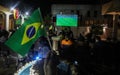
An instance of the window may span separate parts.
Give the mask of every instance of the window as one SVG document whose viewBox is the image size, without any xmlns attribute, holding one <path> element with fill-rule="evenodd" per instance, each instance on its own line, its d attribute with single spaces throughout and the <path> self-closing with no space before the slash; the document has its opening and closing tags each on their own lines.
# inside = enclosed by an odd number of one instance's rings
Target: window
<svg viewBox="0 0 120 75">
<path fill-rule="evenodd" d="M 94 11 L 94 17 L 97 17 L 98 13 L 97 11 Z"/>
<path fill-rule="evenodd" d="M 71 10 L 71 14 L 74 14 L 74 10 Z"/>
<path fill-rule="evenodd" d="M 87 11 L 87 17 L 90 17 L 90 11 Z"/>
<path fill-rule="evenodd" d="M 79 16 L 80 14 L 79 10 L 76 10 L 77 15 Z"/>
</svg>

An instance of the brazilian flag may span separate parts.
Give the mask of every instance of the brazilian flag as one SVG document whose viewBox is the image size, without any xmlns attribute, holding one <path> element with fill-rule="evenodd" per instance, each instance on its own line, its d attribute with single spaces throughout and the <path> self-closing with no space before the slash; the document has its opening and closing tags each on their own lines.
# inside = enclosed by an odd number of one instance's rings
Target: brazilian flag
<svg viewBox="0 0 120 75">
<path fill-rule="evenodd" d="M 17 25 L 21 25 L 21 19 L 20 18 L 16 20 L 15 23 Z"/>
<path fill-rule="evenodd" d="M 40 9 L 38 9 L 34 11 L 31 15 L 23 24 L 19 29 L 15 31 L 15 33 L 5 42 L 5 46 L 6 45 L 12 50 L 23 56 L 25 56 L 27 54 L 31 47 L 37 39 L 41 36 L 46 36 L 46 33 L 43 27 L 40 26 L 42 26 L 42 22 L 43 22 L 41 14 Z"/>
</svg>

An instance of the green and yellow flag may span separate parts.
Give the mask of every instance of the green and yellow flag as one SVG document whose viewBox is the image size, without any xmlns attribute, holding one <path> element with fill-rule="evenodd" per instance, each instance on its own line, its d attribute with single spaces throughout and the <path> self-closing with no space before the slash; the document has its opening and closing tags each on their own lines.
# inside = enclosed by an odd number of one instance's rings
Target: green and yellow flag
<svg viewBox="0 0 120 75">
<path fill-rule="evenodd" d="M 42 22 L 43 22 L 42 19 L 41 13 L 39 9 L 38 9 L 36 10 L 35 10 L 29 18 L 30 19 L 26 20 L 20 28 L 6 41 L 5 44 L 6 45 L 11 49 L 19 54 L 23 56 L 28 53 L 29 50 L 36 40 L 41 36 L 47 35 L 46 34 L 46 33 L 44 29 L 45 28 L 41 28 Z"/>
</svg>

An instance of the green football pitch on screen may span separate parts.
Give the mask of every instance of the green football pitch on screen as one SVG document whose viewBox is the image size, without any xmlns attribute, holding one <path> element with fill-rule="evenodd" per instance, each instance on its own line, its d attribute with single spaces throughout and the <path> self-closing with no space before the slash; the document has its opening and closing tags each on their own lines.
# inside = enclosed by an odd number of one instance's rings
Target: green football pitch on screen
<svg viewBox="0 0 120 75">
<path fill-rule="evenodd" d="M 77 26 L 78 22 L 77 24 L 78 20 L 78 16 L 76 15 L 57 15 L 56 18 L 56 26 Z"/>
</svg>

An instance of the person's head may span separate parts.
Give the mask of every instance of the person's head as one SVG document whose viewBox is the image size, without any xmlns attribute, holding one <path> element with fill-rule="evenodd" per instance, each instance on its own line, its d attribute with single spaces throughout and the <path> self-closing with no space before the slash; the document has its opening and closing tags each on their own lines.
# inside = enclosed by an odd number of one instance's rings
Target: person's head
<svg viewBox="0 0 120 75">
<path fill-rule="evenodd" d="M 101 41 L 101 40 L 100 36 L 96 36 L 95 40 L 96 38 L 96 42 Z"/>
<path fill-rule="evenodd" d="M 48 45 L 48 41 L 46 37 L 45 36 L 41 36 L 39 39 L 40 44 L 43 46 L 44 45 Z"/>
<path fill-rule="evenodd" d="M 0 30 L 2 30 L 1 26 L 0 25 Z"/>
<path fill-rule="evenodd" d="M 72 30 L 70 29 L 72 28 L 68 27 L 68 31 Z"/>
<path fill-rule="evenodd" d="M 65 34 L 65 39 L 68 40 L 69 40 L 69 37 L 66 35 Z"/>
</svg>

